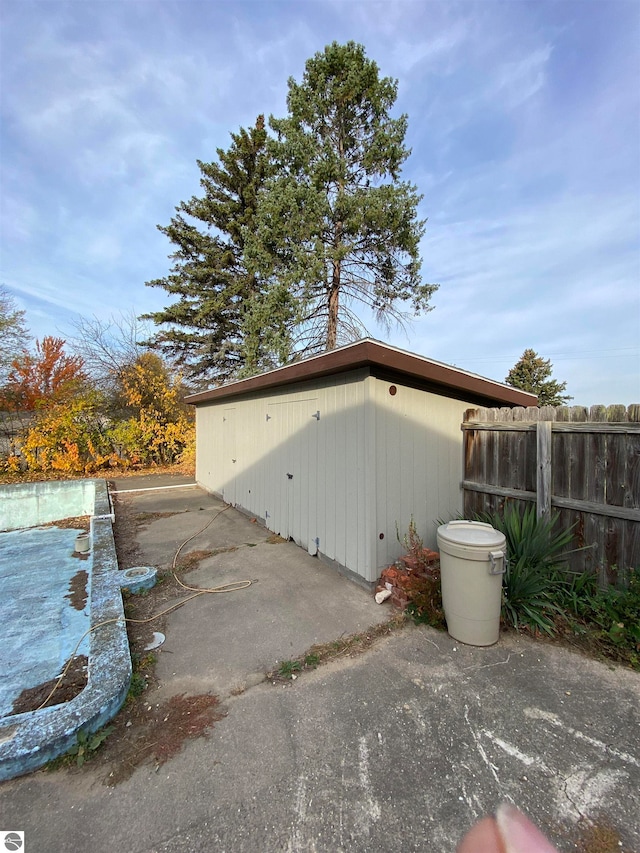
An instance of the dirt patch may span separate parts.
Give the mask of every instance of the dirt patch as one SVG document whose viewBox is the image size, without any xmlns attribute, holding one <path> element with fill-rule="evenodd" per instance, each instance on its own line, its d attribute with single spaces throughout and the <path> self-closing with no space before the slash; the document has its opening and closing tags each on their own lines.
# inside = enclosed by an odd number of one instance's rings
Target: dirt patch
<svg viewBox="0 0 640 853">
<path fill-rule="evenodd" d="M 86 656 L 80 655 L 72 659 L 64 676 L 49 699 L 43 704 L 57 683 L 57 677 L 35 687 L 24 689 L 13 703 L 11 714 L 16 714 L 35 711 L 42 707 L 49 707 L 67 702 L 74 698 L 83 690 L 87 683 L 87 671 L 88 661 Z"/>
<path fill-rule="evenodd" d="M 93 476 L 115 476 L 119 479 L 125 479 L 149 475 L 168 474 L 172 475 L 179 474 L 195 478 L 195 464 L 188 462 L 167 466 L 129 467 L 125 466 L 121 469 L 116 466 L 110 465 L 102 471 L 96 471 Z M 46 472 L 40 471 L 22 471 L 16 472 L 0 472 L 0 484 L 8 484 L 30 482 L 70 480 L 82 480 L 87 478 L 87 472 L 77 473 L 50 471 Z"/>
<path fill-rule="evenodd" d="M 576 827 L 572 827 L 568 832 L 559 827 L 558 835 L 570 839 L 577 853 L 618 853 L 625 848 L 621 835 L 605 818 L 598 817 L 589 821 L 582 819 Z"/>
<path fill-rule="evenodd" d="M 184 573 L 192 571 L 200 566 L 200 563 L 204 560 L 219 553 L 219 550 L 193 550 L 182 555 L 176 565 L 176 571 L 180 573 Z"/>
<path fill-rule="evenodd" d="M 365 631 L 341 637 L 337 640 L 321 644 L 314 644 L 302 655 L 294 659 L 282 662 L 279 668 L 266 673 L 266 678 L 274 684 L 280 684 L 295 679 L 302 672 L 316 669 L 320 665 L 325 664 L 339 657 L 353 657 L 363 653 L 381 639 L 402 628 L 409 622 L 404 613 L 397 613 L 387 622 L 372 626 Z"/>
<path fill-rule="evenodd" d="M 224 553 L 230 553 L 238 550 L 238 546 L 229 546 L 208 550 L 197 550 L 191 551 L 181 556 L 176 565 L 176 571 L 178 574 L 185 573 L 192 571 L 200 566 L 201 562 L 210 557 L 214 557 Z"/>
<path fill-rule="evenodd" d="M 206 737 L 212 726 L 226 715 L 216 696 L 209 694 L 190 695 L 179 694 L 160 704 L 152 704 L 144 695 L 127 704 L 112 723 L 113 731 L 91 764 L 104 770 L 103 781 L 111 787 L 131 777 L 136 768 L 144 763 L 154 763 L 157 768 L 179 753 L 186 741 L 200 737 Z"/>
<path fill-rule="evenodd" d="M 155 521 L 160 519 L 173 517 L 178 514 L 181 514 L 185 511 L 180 511 L 176 512 L 143 512 L 135 513 L 134 516 L 137 531 L 145 528 Z"/>
<path fill-rule="evenodd" d="M 20 528 L 23 529 L 46 528 L 71 529 L 87 533 L 90 531 L 90 526 L 91 516 L 87 516 L 71 517 L 64 519 L 49 522 L 41 523 L 32 526 L 32 528 Z M 8 532 L 4 530 L 0 532 Z M 3 481 L 0 478 L 0 483 Z"/>
<path fill-rule="evenodd" d="M 166 615 L 162 612 L 174 605 L 179 605 L 180 598 L 185 600 L 193 594 L 178 583 L 171 571 L 158 571 L 156 585 L 149 590 L 138 594 L 132 594 L 126 590 L 122 590 L 125 616 L 128 620 L 138 620 L 127 622 L 127 629 L 132 656 L 138 655 L 143 656 L 145 652 L 145 647 L 150 641 L 155 631 L 166 632 Z"/>
<path fill-rule="evenodd" d="M 288 541 L 277 534 L 272 534 L 265 540 L 267 544 L 282 544 Z"/>
<path fill-rule="evenodd" d="M 137 530 L 136 515 L 130 501 L 114 494 L 112 496 L 116 518 L 113 530 L 118 563 L 120 569 L 132 568 L 139 565 L 139 548 L 136 542 L 136 534 Z"/>
<path fill-rule="evenodd" d="M 170 573 L 158 573 L 155 587 L 145 593 L 132 594 L 127 590 L 122 590 L 125 618 L 132 620 L 139 620 L 142 624 L 127 622 L 127 630 L 132 654 L 141 654 L 151 639 L 154 631 L 165 632 L 166 624 L 166 619 L 164 615 L 159 615 L 151 621 L 145 622 L 162 611 L 177 599 L 188 594 L 178 586 Z"/>
<path fill-rule="evenodd" d="M 90 532 L 90 516 L 81 516 L 79 517 L 72 517 L 65 519 L 47 523 L 40 526 L 47 527 L 54 527 L 60 529 L 76 529 L 83 532 Z"/>
<path fill-rule="evenodd" d="M 87 591 L 88 573 L 84 570 L 79 570 L 69 582 L 69 591 L 65 597 L 76 610 L 81 611 L 85 610 L 87 599 Z"/>
<path fill-rule="evenodd" d="M 574 617 L 570 620 L 564 615 L 558 615 L 554 621 L 557 633 L 551 636 L 538 632 L 528 631 L 537 640 L 547 643 L 559 645 L 569 648 L 587 657 L 607 663 L 612 661 L 618 664 L 640 671 L 640 643 L 635 651 L 625 646 L 617 646 L 610 640 L 606 631 L 600 630 L 591 623 Z"/>
<path fill-rule="evenodd" d="M 178 463 L 171 465 L 167 465 L 132 466 L 123 468 L 112 472 L 110 476 L 122 479 L 137 478 L 143 476 L 167 474 L 172 475 L 178 474 L 188 476 L 195 478 L 195 464 L 185 463 Z"/>
</svg>

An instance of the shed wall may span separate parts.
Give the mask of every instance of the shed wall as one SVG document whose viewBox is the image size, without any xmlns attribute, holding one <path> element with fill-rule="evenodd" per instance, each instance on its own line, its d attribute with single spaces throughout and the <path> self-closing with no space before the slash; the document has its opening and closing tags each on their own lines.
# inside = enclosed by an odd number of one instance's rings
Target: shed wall
<svg viewBox="0 0 640 853">
<path fill-rule="evenodd" d="M 463 441 L 461 426 L 465 411 L 471 403 L 372 377 L 370 398 L 374 416 L 372 423 L 372 443 L 375 448 L 375 492 L 370 495 L 375 504 L 377 532 L 375 536 L 377 570 L 381 569 L 395 561 L 406 550 L 397 538 L 404 539 L 412 516 L 426 547 L 436 548 L 437 519 L 448 520 L 462 512 L 461 477 L 462 473 Z M 393 385 L 397 393 L 389 394 Z"/>
<path fill-rule="evenodd" d="M 368 370 L 360 370 L 253 396 L 199 405 L 196 410 L 197 438 L 196 476 L 199 483 L 228 502 L 241 507 L 263 520 L 267 527 L 285 538 L 290 538 L 313 554 L 318 552 L 368 580 L 373 580 L 375 572 L 374 507 L 367 497 L 375 492 L 366 471 Z"/>
<path fill-rule="evenodd" d="M 292 386 L 281 390 L 197 405 L 197 480 L 204 487 L 263 520 L 267 527 L 285 538 L 290 538 L 313 554 L 318 552 L 370 582 L 405 550 L 395 534 L 405 535 L 412 515 L 427 546 L 436 547 L 436 519 L 451 517 L 462 511 L 462 419 L 471 403 L 375 378 L 365 369 Z M 397 393 L 388 393 L 393 383 Z"/>
</svg>

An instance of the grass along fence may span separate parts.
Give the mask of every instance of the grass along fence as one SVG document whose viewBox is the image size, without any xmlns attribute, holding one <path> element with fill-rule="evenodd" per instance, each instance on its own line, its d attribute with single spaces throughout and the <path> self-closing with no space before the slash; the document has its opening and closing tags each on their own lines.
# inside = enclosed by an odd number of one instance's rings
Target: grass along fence
<svg viewBox="0 0 640 853">
<path fill-rule="evenodd" d="M 573 526 L 573 549 L 583 549 L 569 555 L 568 568 L 577 572 L 586 570 L 596 572 L 602 584 L 626 580 L 628 568 L 640 568 L 640 404 L 626 406 L 513 408 L 467 410 L 462 427 L 464 434 L 464 475 L 463 484 L 465 518 L 475 513 L 497 511 L 506 500 L 525 503 L 536 502 L 538 516 L 559 513 L 559 526 L 564 530 Z"/>
</svg>

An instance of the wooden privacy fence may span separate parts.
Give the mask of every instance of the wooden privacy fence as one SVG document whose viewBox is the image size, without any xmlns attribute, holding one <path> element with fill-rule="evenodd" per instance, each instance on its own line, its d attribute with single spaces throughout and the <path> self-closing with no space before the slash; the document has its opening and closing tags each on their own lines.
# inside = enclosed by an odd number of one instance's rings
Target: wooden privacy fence
<svg viewBox="0 0 640 853">
<path fill-rule="evenodd" d="M 569 555 L 568 566 L 571 571 L 591 570 L 598 573 L 601 583 L 625 580 L 629 568 L 640 568 L 640 405 L 630 406 L 561 407 L 482 409 L 467 409 L 462 427 L 464 434 L 464 512 L 467 519 L 475 513 L 498 510 L 507 499 L 521 503 L 536 502 L 538 517 L 558 512 L 560 527 L 574 529 L 574 548 L 584 549 Z"/>
</svg>

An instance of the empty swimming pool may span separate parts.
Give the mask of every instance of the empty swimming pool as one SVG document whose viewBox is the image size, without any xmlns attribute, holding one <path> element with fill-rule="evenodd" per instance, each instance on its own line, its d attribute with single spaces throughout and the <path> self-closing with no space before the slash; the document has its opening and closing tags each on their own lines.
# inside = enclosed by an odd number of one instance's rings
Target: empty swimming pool
<svg viewBox="0 0 640 853">
<path fill-rule="evenodd" d="M 29 772 L 68 750 L 76 742 L 78 730 L 94 731 L 106 723 L 122 705 L 130 683 L 131 663 L 125 625 L 112 529 L 113 516 L 105 480 L 32 483 L 0 487 L 0 772 L 0 781 Z M 55 680 L 71 658 L 81 667 L 86 661 L 86 687 L 68 701 L 36 710 L 20 711 L 19 699 L 23 692 Z M 88 519 L 90 549 L 85 553 L 75 552 L 76 537 L 85 529 L 85 522 L 60 523 L 66 519 Z"/>
</svg>

